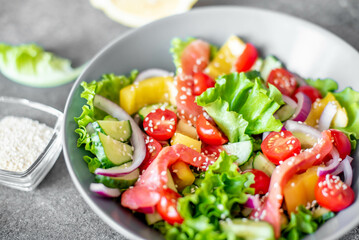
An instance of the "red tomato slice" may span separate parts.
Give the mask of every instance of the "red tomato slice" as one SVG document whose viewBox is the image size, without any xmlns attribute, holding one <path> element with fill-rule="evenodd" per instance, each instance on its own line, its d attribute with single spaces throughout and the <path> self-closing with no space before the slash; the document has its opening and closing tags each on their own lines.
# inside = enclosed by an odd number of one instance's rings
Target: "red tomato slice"
<svg viewBox="0 0 359 240">
<path fill-rule="evenodd" d="M 153 161 L 157 156 L 162 149 L 162 147 L 160 143 L 153 138 L 149 136 L 145 136 L 146 154 L 144 161 L 142 163 L 139 168 L 140 168 L 141 172 L 142 172 L 147 169 L 147 168 Z"/>
<path fill-rule="evenodd" d="M 197 133 L 200 139 L 205 143 L 212 145 L 222 145 L 228 142 L 228 138 L 215 126 L 215 123 L 213 123 L 208 120 L 203 116 L 205 115 L 200 115 L 196 123 L 196 127 Z"/>
<path fill-rule="evenodd" d="M 183 74 L 180 74 L 176 76 L 176 85 L 178 93 L 177 92 L 176 100 L 178 116 L 190 124 L 195 125 L 198 118 L 203 112 L 203 108 L 199 106 L 195 103 L 195 97 L 193 93 L 194 84 L 194 80 L 191 76 L 187 76 Z"/>
<path fill-rule="evenodd" d="M 293 98 L 296 102 L 297 101 L 296 96 L 295 98 L 296 93 L 301 92 L 305 94 L 311 99 L 312 103 L 314 103 L 318 98 L 321 99 L 322 97 L 320 92 L 315 88 L 311 86 L 301 86 L 297 88 L 293 94 Z"/>
<path fill-rule="evenodd" d="M 240 55 L 235 64 L 237 73 L 238 72 L 244 72 L 248 71 L 252 67 L 256 60 L 258 56 L 258 53 L 256 49 L 252 44 L 248 43 L 247 43 L 245 48 L 242 54 Z"/>
<path fill-rule="evenodd" d="M 201 153 L 207 156 L 211 157 L 215 159 L 218 159 L 219 156 L 222 151 L 224 151 L 224 149 L 222 145 L 210 145 L 203 143 L 201 149 Z"/>
<path fill-rule="evenodd" d="M 269 193 L 263 205 L 258 209 L 254 210 L 251 214 L 251 218 L 254 219 L 263 220 L 269 222 L 273 226 L 275 233 L 275 237 L 278 238 L 280 237 L 281 222 L 280 217 L 280 209 L 282 204 L 283 198 L 283 190 L 290 178 L 300 171 L 304 171 L 313 166 L 315 162 L 321 163 L 326 155 L 331 151 L 333 146 L 331 140 L 331 136 L 330 131 L 322 131 L 322 138 L 318 142 L 313 148 L 302 152 L 296 156 L 291 157 L 285 161 L 274 170 L 270 182 Z"/>
<path fill-rule="evenodd" d="M 295 137 L 293 135 L 290 131 L 283 131 L 279 132 L 271 132 L 264 140 L 261 145 L 262 150 L 264 155 L 272 162 L 277 165 L 282 161 L 284 161 L 290 157 L 294 156 L 294 155 L 299 153 L 301 149 L 301 144 L 299 140 Z"/>
<path fill-rule="evenodd" d="M 177 123 L 177 117 L 175 113 L 174 112 L 167 109 L 163 109 L 159 108 L 149 113 L 146 117 L 143 122 L 143 126 L 146 133 L 157 140 L 167 140 L 171 138 L 174 134 L 176 129 Z"/>
<path fill-rule="evenodd" d="M 156 206 L 157 211 L 165 221 L 172 225 L 176 223 L 180 224 L 182 223 L 184 219 L 182 218 L 178 212 L 177 207 L 178 198 L 182 196 L 171 189 L 167 188 L 162 190 L 160 193 L 161 197 L 159 201 Z"/>
<path fill-rule="evenodd" d="M 181 62 L 182 72 L 186 75 L 192 75 L 197 72 L 202 72 L 207 66 L 209 62 L 210 54 L 210 46 L 208 43 L 201 40 L 193 40 L 183 51 L 181 57 Z"/>
<path fill-rule="evenodd" d="M 251 184 L 250 187 L 255 189 L 255 194 L 266 194 L 268 191 L 270 183 L 270 177 L 267 175 L 262 171 L 255 169 L 250 169 L 252 170 L 247 170 L 242 173 L 244 173 L 249 172 L 255 175 L 254 179 L 255 183 Z"/>
<path fill-rule="evenodd" d="M 289 97 L 293 95 L 294 91 L 296 90 L 297 84 L 295 77 L 290 72 L 283 68 L 278 68 L 271 71 L 268 77 L 267 84 L 269 83 L 273 85 L 278 88 L 279 91 L 283 94 L 289 96 Z"/>
<path fill-rule="evenodd" d="M 344 159 L 347 155 L 350 155 L 351 151 L 351 144 L 348 138 L 344 133 L 339 130 L 334 129 L 330 129 L 331 134 L 334 141 L 333 143 L 334 145 L 337 149 L 339 153 L 340 157 L 340 158 Z"/>
<path fill-rule="evenodd" d="M 193 77 L 194 79 L 194 87 L 193 94 L 196 96 L 200 95 L 209 88 L 214 87 L 215 85 L 215 81 L 210 77 L 202 72 L 197 72 L 199 73 L 195 73 Z"/>
<path fill-rule="evenodd" d="M 329 174 L 319 177 L 317 184 L 315 187 L 315 196 L 317 201 L 319 205 L 328 209 L 335 212 L 341 211 L 349 206 L 353 203 L 355 198 L 355 194 L 351 187 L 342 182 L 338 176 L 334 176 Z"/>
</svg>

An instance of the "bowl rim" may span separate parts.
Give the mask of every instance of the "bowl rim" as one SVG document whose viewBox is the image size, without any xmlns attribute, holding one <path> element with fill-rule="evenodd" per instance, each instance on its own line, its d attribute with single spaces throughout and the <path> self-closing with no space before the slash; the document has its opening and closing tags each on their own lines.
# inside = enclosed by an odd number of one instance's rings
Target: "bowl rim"
<svg viewBox="0 0 359 240">
<path fill-rule="evenodd" d="M 215 12 L 232 11 L 249 11 L 258 14 L 271 14 L 271 15 L 297 22 L 305 27 L 309 27 L 315 31 L 330 37 L 337 42 L 345 45 L 349 49 L 359 55 L 359 51 L 346 41 L 329 30 L 319 25 L 299 17 L 294 16 L 278 11 L 256 7 L 231 5 L 214 5 L 210 6 L 205 6 L 194 8 L 188 12 L 172 15 L 149 23 L 138 28 L 131 29 L 115 38 L 106 45 L 96 54 L 93 57 L 88 63 L 86 67 L 75 81 L 68 96 L 64 110 L 64 119 L 62 128 L 63 152 L 67 168 L 71 178 L 75 186 L 84 200 L 90 207 L 106 224 L 119 233 L 130 239 L 142 239 L 142 238 L 120 225 L 105 213 L 91 198 L 82 187 L 76 176 L 71 164 L 69 153 L 67 149 L 67 138 L 65 130 L 66 124 L 66 120 L 68 117 L 68 110 L 74 97 L 74 93 L 79 86 L 83 76 L 101 56 L 115 46 L 119 42 L 136 33 L 145 29 L 150 28 L 154 25 L 167 20 L 168 19 L 182 18 L 183 16 L 195 14 L 202 14 L 213 11 Z M 358 217 L 349 224 L 339 230 L 331 237 L 335 239 L 342 236 L 354 227 L 359 221 L 359 214 Z M 309 235 L 305 237 L 308 239 Z"/>
<path fill-rule="evenodd" d="M 11 97 L 5 96 L 0 96 L 0 102 L 19 104 L 31 108 L 37 109 L 52 115 L 56 117 L 57 119 L 54 127 L 50 127 L 54 130 L 49 141 L 44 149 L 32 164 L 24 171 L 18 172 L 0 169 L 0 177 L 7 177 L 13 179 L 14 181 L 25 178 L 32 173 L 43 160 L 48 153 L 51 148 L 56 141 L 56 140 L 61 138 L 61 130 L 64 114 L 60 111 L 50 106 L 37 102 L 22 98 Z M 32 120 L 34 119 L 28 118 Z M 62 143 L 61 146 L 62 148 Z"/>
</svg>

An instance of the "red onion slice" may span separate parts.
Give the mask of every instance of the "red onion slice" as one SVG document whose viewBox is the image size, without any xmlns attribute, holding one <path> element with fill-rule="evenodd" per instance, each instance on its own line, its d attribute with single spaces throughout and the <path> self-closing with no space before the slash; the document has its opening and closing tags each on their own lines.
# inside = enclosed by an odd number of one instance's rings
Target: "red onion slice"
<svg viewBox="0 0 359 240">
<path fill-rule="evenodd" d="M 272 132 L 268 131 L 267 132 L 263 132 L 262 137 L 262 141 L 264 141 L 264 139 Z"/>
<path fill-rule="evenodd" d="M 331 123 L 334 117 L 337 112 L 337 106 L 335 105 L 331 102 L 329 102 L 325 107 L 323 111 L 319 120 L 318 127 L 319 130 L 321 131 L 329 129 Z"/>
<path fill-rule="evenodd" d="M 311 136 L 317 139 L 320 139 L 322 135 L 321 136 L 321 132 L 314 128 L 301 122 L 294 121 L 292 120 L 287 120 L 284 125 L 285 128 L 289 131 L 293 133 L 294 132 L 299 132 L 303 133 L 308 136 Z"/>
<path fill-rule="evenodd" d="M 285 95 L 282 95 L 282 98 L 285 103 L 289 105 L 293 108 L 296 109 L 297 107 L 297 103 L 291 98 Z"/>
<path fill-rule="evenodd" d="M 129 120 L 131 124 L 132 130 L 132 135 L 130 140 L 132 145 L 134 148 L 132 165 L 127 168 L 120 167 L 116 167 L 105 169 L 99 168 L 95 170 L 95 174 L 113 177 L 116 177 L 127 174 L 133 171 L 139 167 L 145 158 L 146 150 L 145 144 L 142 131 L 132 118 L 123 109 L 113 102 L 104 97 L 96 94 L 94 98 L 94 106 L 104 111 L 110 115 L 120 120 Z"/>
<path fill-rule="evenodd" d="M 353 170 L 351 166 L 351 162 L 353 159 L 352 157 L 348 156 L 342 161 L 341 161 L 339 165 L 336 169 L 332 174 L 333 175 L 337 175 L 341 173 L 342 171 L 344 174 L 344 182 L 349 186 L 351 186 L 352 182 L 353 174 Z"/>
<path fill-rule="evenodd" d="M 113 198 L 118 197 L 119 197 L 121 193 L 119 189 L 115 188 L 109 188 L 104 185 L 101 183 L 91 183 L 90 186 L 90 191 L 94 192 L 102 196 L 107 197 Z"/>
<path fill-rule="evenodd" d="M 339 166 L 340 162 L 339 154 L 336 148 L 334 146 L 330 153 L 333 159 L 329 161 L 327 166 L 325 167 L 318 167 L 317 175 L 320 176 L 333 173 L 337 168 Z"/>
<path fill-rule="evenodd" d="M 297 108 L 295 112 L 292 117 L 292 120 L 296 121 L 300 121 L 304 122 L 306 119 L 311 109 L 312 102 L 308 96 L 301 92 L 299 92 L 295 95 L 298 101 Z"/>
<path fill-rule="evenodd" d="M 254 195 L 251 195 L 247 194 L 248 198 L 246 203 L 244 205 L 245 207 L 253 209 L 258 209 L 260 207 L 261 203 L 260 198 L 259 200 L 259 196 L 258 194 Z"/>
<path fill-rule="evenodd" d="M 299 85 L 300 86 L 304 86 L 308 85 L 305 79 L 298 75 L 299 74 L 294 73 L 293 74 L 295 77 L 296 81 Z"/>
<path fill-rule="evenodd" d="M 169 76 L 174 75 L 169 72 L 165 70 L 156 68 L 153 68 L 145 70 L 141 72 L 140 72 L 134 81 L 135 82 L 139 82 L 149 78 L 156 77 Z"/>
</svg>

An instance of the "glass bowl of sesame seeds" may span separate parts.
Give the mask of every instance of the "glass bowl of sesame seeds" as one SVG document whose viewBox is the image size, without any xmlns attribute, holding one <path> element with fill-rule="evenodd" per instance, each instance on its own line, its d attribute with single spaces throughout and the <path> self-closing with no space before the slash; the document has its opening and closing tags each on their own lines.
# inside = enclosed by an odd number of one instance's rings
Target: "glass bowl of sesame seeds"
<svg viewBox="0 0 359 240">
<path fill-rule="evenodd" d="M 63 117 L 63 113 L 51 107 L 24 99 L 0 96 L 0 184 L 20 190 L 29 191 L 34 190 L 47 174 L 56 161 L 62 149 L 61 134 L 61 126 Z"/>
</svg>

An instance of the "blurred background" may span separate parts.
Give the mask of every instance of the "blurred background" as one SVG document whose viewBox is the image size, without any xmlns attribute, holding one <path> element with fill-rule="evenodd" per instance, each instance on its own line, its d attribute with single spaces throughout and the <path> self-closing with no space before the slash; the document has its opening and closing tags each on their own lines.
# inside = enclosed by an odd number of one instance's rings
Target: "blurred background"
<svg viewBox="0 0 359 240">
<path fill-rule="evenodd" d="M 17 44 L 33 42 L 58 55 L 72 60 L 74 66 L 78 66 L 88 61 L 105 46 L 119 36 L 132 29 L 110 19 L 100 10 L 93 7 L 88 0 L 63 0 L 59 1 L 51 0 L 0 0 L 0 42 L 5 42 L 11 44 Z M 124 239 L 120 234 L 114 231 L 108 226 L 89 208 L 75 188 L 67 171 L 62 153 L 53 169 L 34 192 L 23 192 L 0 186 L 0 239 Z M 200 7 L 219 5 L 233 5 L 257 7 L 281 12 L 307 20 L 332 32 L 352 45 L 355 49 L 359 51 L 359 0 L 303 0 L 299 1 L 277 0 L 200 0 L 193 6 L 193 10 Z M 45 89 L 27 87 L 13 82 L 0 75 L 0 95 L 20 97 L 44 103 L 63 111 L 65 104 L 73 82 L 58 87 Z M 359 227 L 346 234 L 342 239 L 359 239 Z"/>
</svg>

